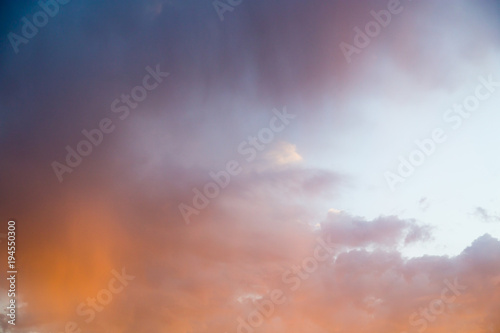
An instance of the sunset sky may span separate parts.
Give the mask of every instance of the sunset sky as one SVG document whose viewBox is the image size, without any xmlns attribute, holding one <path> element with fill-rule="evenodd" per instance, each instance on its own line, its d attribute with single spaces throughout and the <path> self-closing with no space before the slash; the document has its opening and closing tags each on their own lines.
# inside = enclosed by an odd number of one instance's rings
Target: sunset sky
<svg viewBox="0 0 500 333">
<path fill-rule="evenodd" d="M 390 0 L 125 0 L 91 1 L 48 0 L 19 2 L 11 0 L 0 3 L 0 234 L 7 234 L 7 221 L 14 219 L 17 225 L 18 307 L 16 326 L 10 325 L 4 311 L 0 310 L 0 332 L 41 333 L 416 333 L 500 333 L 500 5 L 498 1 Z M 2 277 L 0 301 L 3 310 L 8 304 L 6 239 L 0 238 Z"/>
</svg>

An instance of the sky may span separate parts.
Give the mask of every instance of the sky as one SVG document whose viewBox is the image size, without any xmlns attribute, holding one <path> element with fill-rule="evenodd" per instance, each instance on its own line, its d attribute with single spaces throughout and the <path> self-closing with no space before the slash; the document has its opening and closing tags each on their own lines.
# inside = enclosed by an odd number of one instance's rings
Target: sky
<svg viewBox="0 0 500 333">
<path fill-rule="evenodd" d="M 81 0 L 3 1 L 0 6 L 0 258 L 4 271 L 0 291 L 0 332 L 41 333 L 160 333 L 264 333 L 299 332 L 322 333 L 445 333 L 500 333 L 500 169 L 498 125 L 500 121 L 500 7 L 497 1 L 363 0 L 131 0 L 96 2 Z M 9 324 L 7 270 L 7 221 L 16 221 L 17 313 L 15 325 Z"/>
</svg>

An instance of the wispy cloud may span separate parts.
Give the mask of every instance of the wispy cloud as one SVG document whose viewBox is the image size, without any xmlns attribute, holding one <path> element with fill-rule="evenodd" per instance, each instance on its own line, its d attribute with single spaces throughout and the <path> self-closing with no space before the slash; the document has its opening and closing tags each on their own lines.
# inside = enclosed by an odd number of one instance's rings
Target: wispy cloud
<svg viewBox="0 0 500 333">
<path fill-rule="evenodd" d="M 476 207 L 476 208 L 473 214 L 481 219 L 485 222 L 500 222 L 500 216 L 490 214 L 485 208 L 480 207 Z"/>
</svg>

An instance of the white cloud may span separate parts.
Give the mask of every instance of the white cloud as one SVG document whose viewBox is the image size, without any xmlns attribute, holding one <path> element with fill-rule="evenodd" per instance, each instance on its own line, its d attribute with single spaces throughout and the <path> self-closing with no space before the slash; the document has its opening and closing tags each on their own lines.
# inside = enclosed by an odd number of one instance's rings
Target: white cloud
<svg viewBox="0 0 500 333">
<path fill-rule="evenodd" d="M 278 165 L 285 165 L 300 162 L 304 159 L 296 150 L 296 146 L 290 143 L 286 142 L 278 142 L 266 155 L 266 157 Z"/>
</svg>

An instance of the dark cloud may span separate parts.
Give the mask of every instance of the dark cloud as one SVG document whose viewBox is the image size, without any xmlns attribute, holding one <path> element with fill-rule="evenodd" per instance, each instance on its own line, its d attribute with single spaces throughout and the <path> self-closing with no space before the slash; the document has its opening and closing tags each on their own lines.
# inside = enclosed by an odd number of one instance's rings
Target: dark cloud
<svg viewBox="0 0 500 333">
<path fill-rule="evenodd" d="M 358 57 L 356 65 L 348 66 L 339 48 L 340 41 L 352 41 L 354 28 L 370 20 L 370 10 L 386 8 L 387 1 L 354 2 L 313 0 L 246 0 L 221 22 L 210 1 L 189 0 L 109 1 L 102 3 L 72 0 L 15 55 L 7 38 L 9 31 L 19 32 L 22 16 L 30 17 L 40 9 L 36 1 L 0 4 L 0 221 L 15 218 L 18 223 L 18 259 L 22 266 L 20 301 L 24 306 L 16 332 L 60 332 L 67 321 L 74 320 L 92 332 L 234 331 L 237 317 L 251 311 L 251 304 L 237 301 L 240 296 L 265 293 L 273 287 L 289 288 L 282 280 L 282 273 L 312 254 L 319 236 L 327 236 L 344 249 L 313 274 L 262 331 L 285 331 L 330 332 L 335 331 L 384 332 L 408 329 L 408 316 L 441 292 L 444 278 L 459 278 L 467 287 L 467 294 L 457 300 L 456 312 L 435 327 L 440 328 L 462 320 L 475 330 L 498 329 L 499 241 L 489 236 L 480 237 L 458 257 L 403 258 L 397 246 L 426 241 L 430 236 L 430 227 L 395 216 L 384 216 L 371 220 L 346 214 L 331 214 L 323 221 L 317 216 L 318 202 L 341 196 L 349 176 L 333 171 L 299 163 L 282 164 L 263 156 L 280 148 L 273 142 L 257 161 L 244 165 L 244 172 L 186 227 L 177 205 L 192 200 L 192 188 L 201 188 L 210 180 L 209 171 L 221 170 L 229 160 L 242 158 L 237 151 L 238 144 L 268 125 L 274 109 L 286 106 L 299 120 L 277 136 L 276 142 L 293 142 L 298 137 L 317 139 L 319 129 L 336 130 L 363 120 L 344 103 L 366 89 L 386 89 L 384 95 L 394 99 L 391 75 L 368 83 L 360 73 L 385 54 L 412 80 L 424 86 L 453 81 L 454 61 L 441 68 L 442 60 L 448 54 L 440 42 L 452 37 L 444 27 L 435 37 L 432 30 L 470 16 L 453 6 L 412 3 L 408 11 Z M 67 145 L 74 148 L 83 137 L 81 131 L 95 129 L 103 118 L 111 118 L 116 129 L 59 184 L 50 164 L 55 160 L 64 162 Z M 75 313 L 77 305 L 106 287 L 113 271 L 124 267 L 137 278 L 86 327 Z M 146 67 L 158 65 L 171 75 L 123 122 L 111 110 L 111 102 L 142 82 Z M 464 43 L 458 50 L 475 49 L 460 56 L 479 63 L 493 32 L 474 43 Z M 329 111 L 336 122 L 330 124 L 321 106 L 325 99 L 332 100 Z M 494 218 L 480 207 L 475 212 L 484 219 Z M 322 149 L 323 141 L 313 144 Z M 312 228 L 320 221 L 321 229 Z"/>
<path fill-rule="evenodd" d="M 430 236 L 430 226 L 421 226 L 412 220 L 402 220 L 395 216 L 380 217 L 372 221 L 368 221 L 361 217 L 355 217 L 343 212 L 338 213 L 334 212 L 330 212 L 326 220 L 322 224 L 322 228 L 328 235 L 334 243 L 351 247 L 364 247 L 372 245 L 391 247 L 398 245 L 403 239 L 405 244 L 420 241 L 428 240 Z"/>
</svg>

